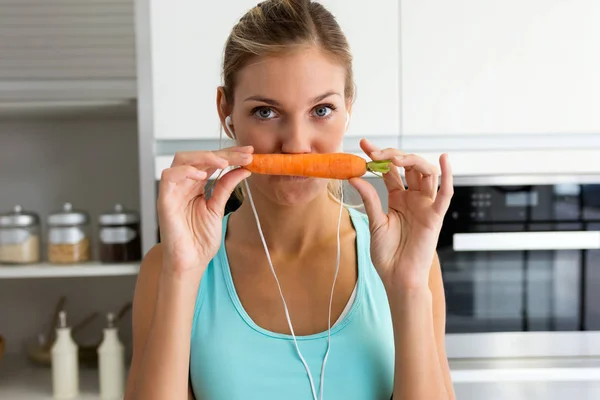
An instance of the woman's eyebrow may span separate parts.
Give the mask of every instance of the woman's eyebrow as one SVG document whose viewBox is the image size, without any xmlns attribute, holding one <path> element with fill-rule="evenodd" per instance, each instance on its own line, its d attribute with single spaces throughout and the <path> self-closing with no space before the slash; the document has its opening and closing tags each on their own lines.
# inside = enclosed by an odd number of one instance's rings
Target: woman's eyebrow
<svg viewBox="0 0 600 400">
<path fill-rule="evenodd" d="M 332 90 L 325 93 L 316 97 L 312 100 L 312 104 L 319 102 L 326 98 L 330 96 L 335 95 L 342 97 L 341 94 L 337 92 Z"/>
<path fill-rule="evenodd" d="M 251 96 L 247 98 L 244 100 L 245 102 L 250 101 L 256 101 L 265 103 L 276 107 L 281 105 L 278 101 L 261 96 L 257 95 L 259 96 Z"/>
<path fill-rule="evenodd" d="M 266 97 L 259 95 L 252 96 L 248 97 L 243 101 L 256 101 L 261 102 L 277 107 L 281 106 L 281 103 L 277 100 Z M 334 95 L 341 96 L 341 94 L 335 91 L 329 91 L 312 99 L 310 104 L 316 103 L 330 96 Z"/>
</svg>

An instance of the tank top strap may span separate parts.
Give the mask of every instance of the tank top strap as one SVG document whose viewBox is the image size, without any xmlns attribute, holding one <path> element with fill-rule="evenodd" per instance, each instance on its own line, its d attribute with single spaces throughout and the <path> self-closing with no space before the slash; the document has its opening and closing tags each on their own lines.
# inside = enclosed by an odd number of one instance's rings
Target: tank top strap
<svg viewBox="0 0 600 400">
<path fill-rule="evenodd" d="M 357 234 L 357 242 L 359 250 L 366 249 L 370 249 L 370 233 L 368 216 L 364 213 L 360 211 L 353 207 L 346 207 L 349 213 L 353 223 L 355 229 Z"/>
</svg>

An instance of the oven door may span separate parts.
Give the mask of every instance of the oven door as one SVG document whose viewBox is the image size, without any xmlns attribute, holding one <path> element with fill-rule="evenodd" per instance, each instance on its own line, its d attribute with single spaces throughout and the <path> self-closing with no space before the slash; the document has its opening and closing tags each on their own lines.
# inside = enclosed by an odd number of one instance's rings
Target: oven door
<svg viewBox="0 0 600 400">
<path fill-rule="evenodd" d="M 594 323 L 585 316 L 585 287 L 583 278 L 586 273 L 587 251 L 600 249 L 600 232 L 570 229 L 562 231 L 522 231 L 458 233 L 454 234 L 453 247 L 449 249 L 438 249 L 441 259 L 447 306 L 447 333 L 456 333 L 552 331 L 571 331 L 586 330 L 586 323 Z"/>
</svg>

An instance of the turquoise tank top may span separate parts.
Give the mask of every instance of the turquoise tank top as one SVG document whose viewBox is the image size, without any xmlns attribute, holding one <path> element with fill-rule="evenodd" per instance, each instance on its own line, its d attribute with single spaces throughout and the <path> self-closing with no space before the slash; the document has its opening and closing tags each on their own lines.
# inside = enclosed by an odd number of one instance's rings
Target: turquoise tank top
<svg viewBox="0 0 600 400">
<path fill-rule="evenodd" d="M 244 399 L 279 400 L 313 400 L 307 373 L 296 351 L 292 336 L 269 331 L 258 326 L 244 310 L 233 284 L 224 244 L 229 214 L 223 220 L 223 233 L 221 246 L 217 254 L 209 264 L 202 279 L 196 301 L 191 335 L 190 378 L 193 391 L 197 400 L 233 400 Z M 325 370 L 323 400 L 388 400 L 392 397 L 394 368 L 394 342 L 391 316 L 386 291 L 370 259 L 370 235 L 366 215 L 354 209 L 349 208 L 357 239 L 358 275 L 355 298 L 347 313 L 331 329 L 331 346 Z M 317 394 L 319 394 L 322 362 L 327 346 L 327 331 L 297 338 L 298 346 L 310 369 Z"/>
</svg>

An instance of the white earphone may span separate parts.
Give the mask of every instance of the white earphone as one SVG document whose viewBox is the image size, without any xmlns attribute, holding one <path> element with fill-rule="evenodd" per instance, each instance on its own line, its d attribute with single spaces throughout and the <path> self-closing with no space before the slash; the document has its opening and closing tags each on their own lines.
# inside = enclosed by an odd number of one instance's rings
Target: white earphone
<svg viewBox="0 0 600 400">
<path fill-rule="evenodd" d="M 235 135 L 231 129 L 232 122 L 231 119 L 231 115 L 228 115 L 225 120 L 225 124 L 228 131 L 232 137 L 233 138 L 235 138 Z"/>
<path fill-rule="evenodd" d="M 338 274 L 340 263 L 341 250 L 340 239 L 340 232 L 343 204 L 343 189 L 341 192 L 337 231 L 337 248 L 336 265 L 329 306 L 328 323 L 328 336 L 327 349 L 322 363 L 320 387 L 319 392 L 320 396 L 318 398 L 310 369 L 300 351 L 293 328 L 284 296 L 278 279 L 274 269 L 258 216 L 247 180 L 245 178 L 244 182 L 255 218 L 260 237 L 273 275 L 276 281 L 283 304 L 286 317 L 297 353 L 307 372 L 313 396 L 313 400 L 323 400 L 323 389 L 324 383 L 325 367 L 328 357 L 330 348 L 331 322 L 331 310 L 332 306 L 334 289 Z M 227 116 L 225 120 L 226 127 L 232 138 L 236 138 L 231 128 L 231 117 Z M 347 113 L 346 130 L 349 123 L 349 113 Z"/>
<path fill-rule="evenodd" d="M 228 115 L 225 119 L 225 123 L 226 127 L 232 138 L 235 138 L 235 135 L 232 130 L 231 127 L 232 124 L 231 115 Z M 349 112 L 347 112 L 345 126 L 345 130 L 347 130 L 350 122 L 350 116 Z"/>
</svg>

